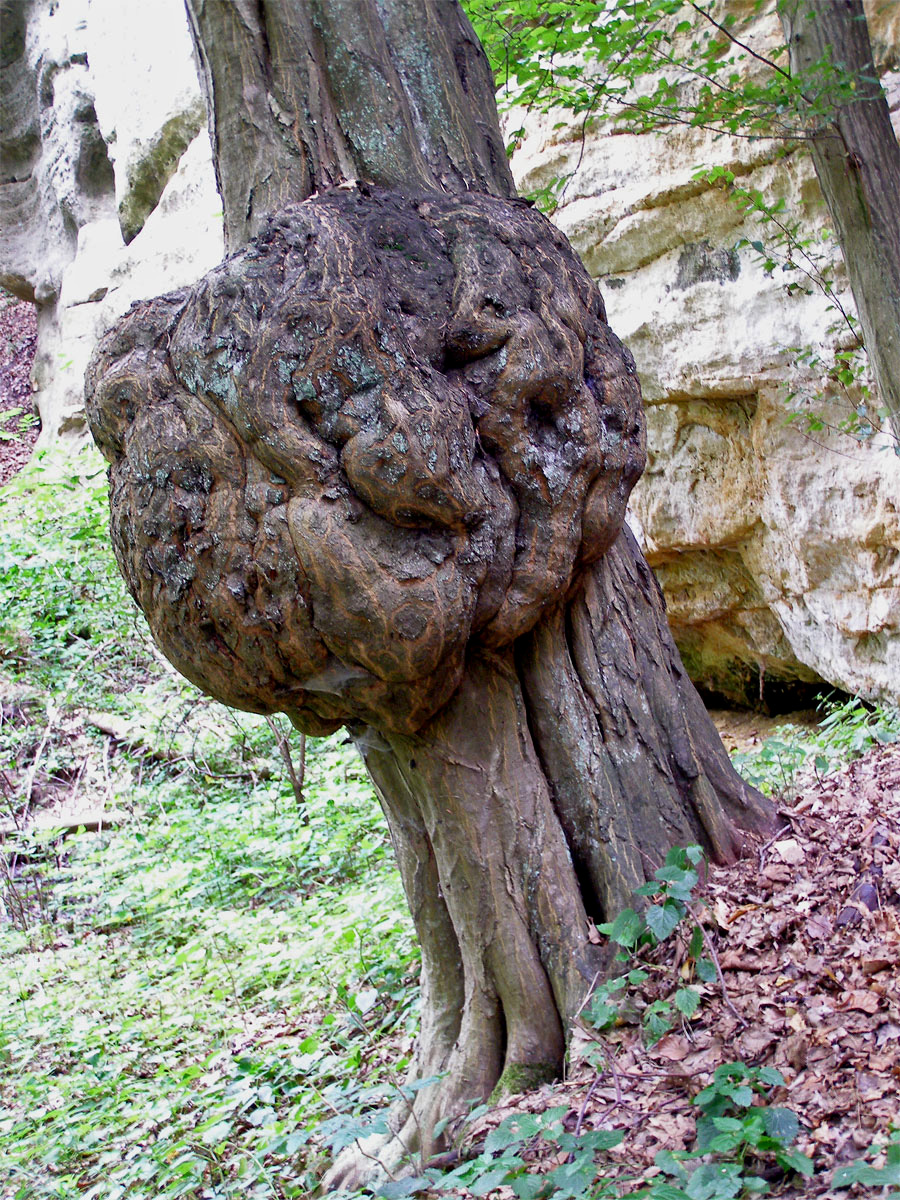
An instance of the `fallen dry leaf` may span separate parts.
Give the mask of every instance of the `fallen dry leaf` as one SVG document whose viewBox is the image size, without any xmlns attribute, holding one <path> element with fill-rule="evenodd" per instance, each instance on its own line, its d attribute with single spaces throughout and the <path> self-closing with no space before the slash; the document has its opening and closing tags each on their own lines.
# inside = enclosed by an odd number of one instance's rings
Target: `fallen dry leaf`
<svg viewBox="0 0 900 1200">
<path fill-rule="evenodd" d="M 791 865 L 797 865 L 801 863 L 805 860 L 805 853 L 799 842 L 795 838 L 791 838 L 774 842 L 774 849 L 784 863 Z"/>
</svg>

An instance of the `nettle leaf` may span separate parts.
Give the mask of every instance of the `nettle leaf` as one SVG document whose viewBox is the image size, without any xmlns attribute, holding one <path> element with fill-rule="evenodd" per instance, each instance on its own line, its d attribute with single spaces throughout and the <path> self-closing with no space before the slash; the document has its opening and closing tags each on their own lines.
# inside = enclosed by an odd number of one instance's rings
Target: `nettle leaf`
<svg viewBox="0 0 900 1200">
<path fill-rule="evenodd" d="M 685 1152 L 674 1152 L 664 1149 L 657 1152 L 654 1157 L 654 1163 L 666 1174 L 683 1182 L 687 1181 L 688 1175 L 682 1161 L 685 1156 Z"/>
<path fill-rule="evenodd" d="M 714 1122 L 714 1118 L 709 1116 L 698 1117 L 696 1128 L 696 1151 L 700 1154 L 707 1152 L 711 1143 L 718 1134 L 718 1131 Z"/>
<path fill-rule="evenodd" d="M 645 927 L 645 922 L 633 909 L 627 908 L 620 913 L 611 924 L 609 923 L 598 926 L 598 930 L 623 947 L 633 947 L 643 934 Z"/>
<path fill-rule="evenodd" d="M 614 1024 L 619 1012 L 617 1005 L 595 1000 L 591 1007 L 589 1015 L 591 1023 L 596 1029 L 601 1030 L 608 1028 Z"/>
<path fill-rule="evenodd" d="M 667 901 L 664 905 L 653 905 L 647 911 L 645 917 L 646 926 L 659 942 L 664 941 L 674 930 L 680 922 L 682 914 L 678 906 Z"/>
<path fill-rule="evenodd" d="M 556 1144 L 563 1150 L 572 1151 L 585 1150 L 593 1152 L 606 1151 L 620 1145 L 624 1138 L 624 1131 L 618 1130 L 599 1129 L 590 1130 L 577 1134 L 564 1132 L 557 1137 Z"/>
<path fill-rule="evenodd" d="M 686 1189 L 687 1196 L 692 1200 L 732 1200 L 740 1194 L 743 1189 L 743 1177 L 740 1163 L 707 1163 L 697 1168 L 692 1175 Z"/>
<path fill-rule="evenodd" d="M 417 1176 L 389 1182 L 382 1185 L 375 1194 L 379 1197 L 383 1197 L 387 1200 L 399 1200 L 399 1198 L 410 1196 L 427 1190 L 431 1186 L 431 1182 L 426 1176 Z"/>
<path fill-rule="evenodd" d="M 845 1187 L 855 1183 L 868 1187 L 879 1187 L 900 1184 L 900 1164 L 894 1164 L 888 1163 L 884 1168 L 875 1168 L 861 1159 L 838 1168 L 832 1176 L 832 1184 L 837 1187 Z"/>
<path fill-rule="evenodd" d="M 649 1046 L 655 1045 L 671 1028 L 671 1022 L 666 1014 L 671 1010 L 666 1002 L 656 1002 L 649 1006 L 645 1014 L 644 1021 L 645 1038 Z"/>
<path fill-rule="evenodd" d="M 468 1189 L 474 1196 L 486 1196 L 493 1190 L 506 1182 L 509 1172 L 506 1167 L 499 1167 L 487 1171 L 468 1184 Z"/>
<path fill-rule="evenodd" d="M 545 1180 L 542 1175 L 532 1174 L 523 1174 L 512 1180 L 510 1186 L 515 1196 L 522 1200 L 536 1200 L 545 1191 Z"/>
<path fill-rule="evenodd" d="M 649 881 L 634 889 L 634 895 L 648 897 L 657 895 L 664 889 L 658 880 Z"/>
<path fill-rule="evenodd" d="M 696 960 L 700 958 L 704 943 L 702 928 L 698 925 L 694 925 L 692 929 L 688 950 L 689 957 Z"/>
<path fill-rule="evenodd" d="M 780 1151 L 775 1154 L 779 1165 L 793 1170 L 803 1175 L 810 1176 L 814 1174 L 815 1168 L 813 1160 L 801 1152 L 795 1151 Z M 882 1185 L 892 1180 L 882 1178 Z M 899 1176 L 895 1182 L 900 1182 Z"/>
<path fill-rule="evenodd" d="M 777 1068 L 769 1067 L 763 1067 L 758 1070 L 757 1075 L 759 1082 L 767 1086 L 784 1086 L 785 1082 L 784 1076 Z"/>
<path fill-rule="evenodd" d="M 792 1110 L 781 1107 L 768 1107 L 761 1110 L 763 1123 L 766 1133 L 784 1144 L 788 1145 L 796 1139 L 800 1128 L 800 1120 Z"/>
<path fill-rule="evenodd" d="M 679 989 L 675 994 L 674 999 L 675 1006 L 685 1017 L 689 1018 L 693 1016 L 699 1007 L 701 999 L 700 994 L 693 988 L 687 987 Z"/>
<path fill-rule="evenodd" d="M 710 960 L 705 958 L 700 958 L 697 962 L 697 974 L 701 982 L 710 983 L 716 980 L 716 971 L 714 963 Z"/>
<path fill-rule="evenodd" d="M 513 1145 L 519 1145 L 531 1138 L 540 1131 L 541 1124 L 538 1118 L 532 1114 L 515 1114 L 505 1119 L 496 1129 L 490 1132 L 485 1141 L 485 1152 L 491 1154 L 508 1148 Z"/>
</svg>

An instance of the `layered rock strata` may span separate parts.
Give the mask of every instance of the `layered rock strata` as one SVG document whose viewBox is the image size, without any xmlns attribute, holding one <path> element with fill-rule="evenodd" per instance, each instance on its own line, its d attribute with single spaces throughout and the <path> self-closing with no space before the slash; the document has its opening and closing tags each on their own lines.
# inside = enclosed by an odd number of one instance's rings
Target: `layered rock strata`
<svg viewBox="0 0 900 1200">
<path fill-rule="evenodd" d="M 630 520 L 665 591 L 673 633 L 692 677 L 700 686 L 741 703 L 778 702 L 795 684 L 830 685 L 871 699 L 900 700 L 900 462 L 893 439 L 879 434 L 860 441 L 839 431 L 862 397 L 835 383 L 835 353 L 853 346 L 853 337 L 830 298 L 803 269 L 768 269 L 753 242 L 771 243 L 773 230 L 745 211 L 727 184 L 698 177 L 698 167 L 724 167 L 738 187 L 786 202 L 785 221 L 797 220 L 822 273 L 833 276 L 837 301 L 852 313 L 853 303 L 810 158 L 782 143 L 725 136 L 684 127 L 634 135 L 602 126 L 583 141 L 582 123 L 553 114 L 525 119 L 527 134 L 512 164 L 522 191 L 544 189 L 553 179 L 568 178 L 555 219 L 602 285 L 612 325 L 636 357 L 647 412 L 649 465 L 633 496 Z M 872 38 L 893 113 L 900 129 L 900 10 L 875 3 L 867 7 Z M 782 42 L 778 19 L 770 12 L 741 27 L 741 38 L 763 55 Z M 728 9 L 741 19 L 753 14 L 756 6 L 733 0 Z M 748 56 L 743 69 L 763 73 L 767 69 Z"/>
</svg>

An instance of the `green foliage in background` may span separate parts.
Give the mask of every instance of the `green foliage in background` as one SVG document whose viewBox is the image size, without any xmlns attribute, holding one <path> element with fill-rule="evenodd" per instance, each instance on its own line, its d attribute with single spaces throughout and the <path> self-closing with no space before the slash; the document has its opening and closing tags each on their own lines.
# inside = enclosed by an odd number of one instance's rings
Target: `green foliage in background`
<svg viewBox="0 0 900 1200">
<path fill-rule="evenodd" d="M 385 1102 L 387 1056 L 401 1071 L 417 1025 L 416 952 L 383 821 L 355 751 L 341 736 L 310 745 L 304 786 L 305 814 L 300 814 L 271 730 L 262 719 L 233 714 L 205 699 L 161 663 L 115 569 L 108 544 L 105 471 L 91 454 L 67 470 L 40 464 L 3 491 L 0 527 L 0 673 L 4 718 L 0 731 L 4 793 L 0 888 L 0 1196 L 8 1200 L 306 1197 L 323 1158 L 315 1127 L 336 1112 L 359 1115 Z M 80 781 L 83 803 L 119 816 L 110 828 L 64 835 L 47 825 L 15 832 L 36 802 L 28 786 L 37 774 L 63 794 Z M 96 710 L 126 715 L 133 742 L 115 743 L 83 718 Z"/>
<path fill-rule="evenodd" d="M 900 740 L 900 711 L 890 706 L 869 704 L 856 697 L 832 698 L 821 701 L 822 719 L 814 726 L 785 724 L 755 748 L 732 755 L 732 760 L 745 779 L 768 795 L 774 795 L 794 785 L 799 773 L 804 770 L 821 775 L 829 773 L 880 744 L 890 744 Z"/>
<path fill-rule="evenodd" d="M 759 16 L 757 5 L 739 17 L 719 0 L 593 0 L 567 4 L 556 0 L 468 0 L 466 7 L 489 58 L 505 106 L 541 111 L 562 110 L 586 120 L 608 116 L 637 133 L 682 124 L 746 138 L 777 137 L 793 140 L 803 137 L 807 129 L 831 118 L 835 105 L 852 98 L 855 88 L 853 77 L 826 57 L 802 76 L 789 72 L 786 47 L 780 44 L 763 56 L 742 39 L 745 28 Z"/>
<path fill-rule="evenodd" d="M 720 0 L 598 0 L 568 4 L 553 0 L 467 0 L 467 10 L 491 60 L 502 108 L 508 113 L 508 153 L 522 145 L 527 113 L 552 113 L 558 118 L 553 130 L 575 125 L 569 136 L 582 147 L 573 168 L 533 189 L 531 198 L 550 214 L 558 207 L 584 156 L 586 135 L 607 121 L 606 131 L 661 132 L 681 126 L 747 140 L 776 139 L 775 157 L 792 153 L 830 124 L 837 107 L 854 101 L 860 81 L 828 55 L 800 75 L 790 68 L 787 47 L 779 42 L 762 52 L 751 28 L 765 7 L 759 2 L 736 13 Z M 900 454 L 900 446 L 871 385 L 868 360 L 858 321 L 843 299 L 833 274 L 840 257 L 834 235 L 816 212 L 788 213 L 784 196 L 764 194 L 736 179 L 731 153 L 726 147 L 724 164 L 698 165 L 693 179 L 723 188 L 751 222 L 751 231 L 734 247 L 751 249 L 765 273 L 778 272 L 787 295 L 822 293 L 835 320 L 826 332 L 833 347 L 785 347 L 806 379 L 784 395 L 789 418 L 809 437 L 828 431 L 847 435 L 859 444 L 886 433 L 883 448 Z M 770 4 L 770 15 L 780 39 L 779 23 Z"/>
</svg>

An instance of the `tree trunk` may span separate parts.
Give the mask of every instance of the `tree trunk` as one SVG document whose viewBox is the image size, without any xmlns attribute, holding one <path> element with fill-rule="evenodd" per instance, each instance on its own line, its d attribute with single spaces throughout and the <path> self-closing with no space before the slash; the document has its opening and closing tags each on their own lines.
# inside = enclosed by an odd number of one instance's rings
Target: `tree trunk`
<svg viewBox="0 0 900 1200">
<path fill-rule="evenodd" d="M 862 0 L 834 0 L 814 4 L 809 0 L 779 0 L 779 12 L 795 73 L 809 73 L 811 91 L 819 64 L 833 64 L 845 76 L 835 87 L 838 97 L 828 118 L 816 117 L 810 146 L 816 172 L 841 245 L 881 405 L 886 409 L 895 437 L 900 441 L 900 155 L 887 103 L 874 63 Z M 846 80 L 853 81 L 853 98 L 847 98 Z"/>
<path fill-rule="evenodd" d="M 566 1034 L 592 983 L 608 969 L 615 948 L 591 942 L 592 924 L 612 919 L 661 864 L 670 846 L 701 843 L 718 862 L 734 862 L 752 835 L 772 830 L 772 807 L 738 778 L 698 695 L 686 676 L 666 623 L 663 595 L 628 530 L 585 578 L 584 589 L 505 653 L 473 652 L 462 684 L 448 705 L 414 736 L 384 735 L 360 728 L 354 734 L 386 815 L 422 950 L 423 1024 L 410 1078 L 445 1077 L 393 1111 L 395 1134 L 343 1154 L 325 1180 L 330 1187 L 351 1187 L 370 1174 L 374 1154 L 390 1172 L 412 1156 L 427 1159 L 442 1143 L 431 1134 L 437 1122 L 463 1113 L 467 1101 L 525 1090 L 560 1074 Z"/>
<path fill-rule="evenodd" d="M 516 194 L 498 127 L 491 72 L 473 29 L 455 0 L 393 0 L 382 4 L 361 0 L 185 0 L 208 106 L 217 180 L 224 203 L 226 246 L 232 252 L 258 233 L 266 216 L 291 201 L 301 201 L 316 192 L 352 179 L 408 189 L 475 190 L 506 197 Z"/>
<path fill-rule="evenodd" d="M 669 636 L 661 593 L 621 518 L 642 460 L 643 434 L 633 362 L 606 327 L 601 298 L 561 236 L 527 206 L 498 199 L 513 192 L 497 126 L 487 62 L 455 0 L 234 0 L 188 0 L 206 83 L 231 251 L 248 243 L 269 210 L 359 175 L 395 190 L 343 189 L 282 215 L 198 286 L 134 309 L 102 343 L 88 377 L 88 407 L 95 436 L 113 464 L 113 533 L 119 559 L 160 643 L 183 671 L 222 697 L 262 712 L 282 708 L 300 725 L 348 723 L 379 793 L 422 948 L 422 1026 L 412 1076 L 442 1076 L 393 1113 L 394 1135 L 342 1155 L 325 1182 L 345 1188 L 413 1153 L 428 1156 L 442 1144 L 435 1123 L 461 1116 L 471 1102 L 545 1081 L 560 1072 L 569 1025 L 612 953 L 598 944 L 591 923 L 613 917 L 676 844 L 699 842 L 719 861 L 733 861 L 749 837 L 772 830 L 773 807 L 737 777 Z M 497 510 L 479 509 L 479 488 Z"/>
</svg>

